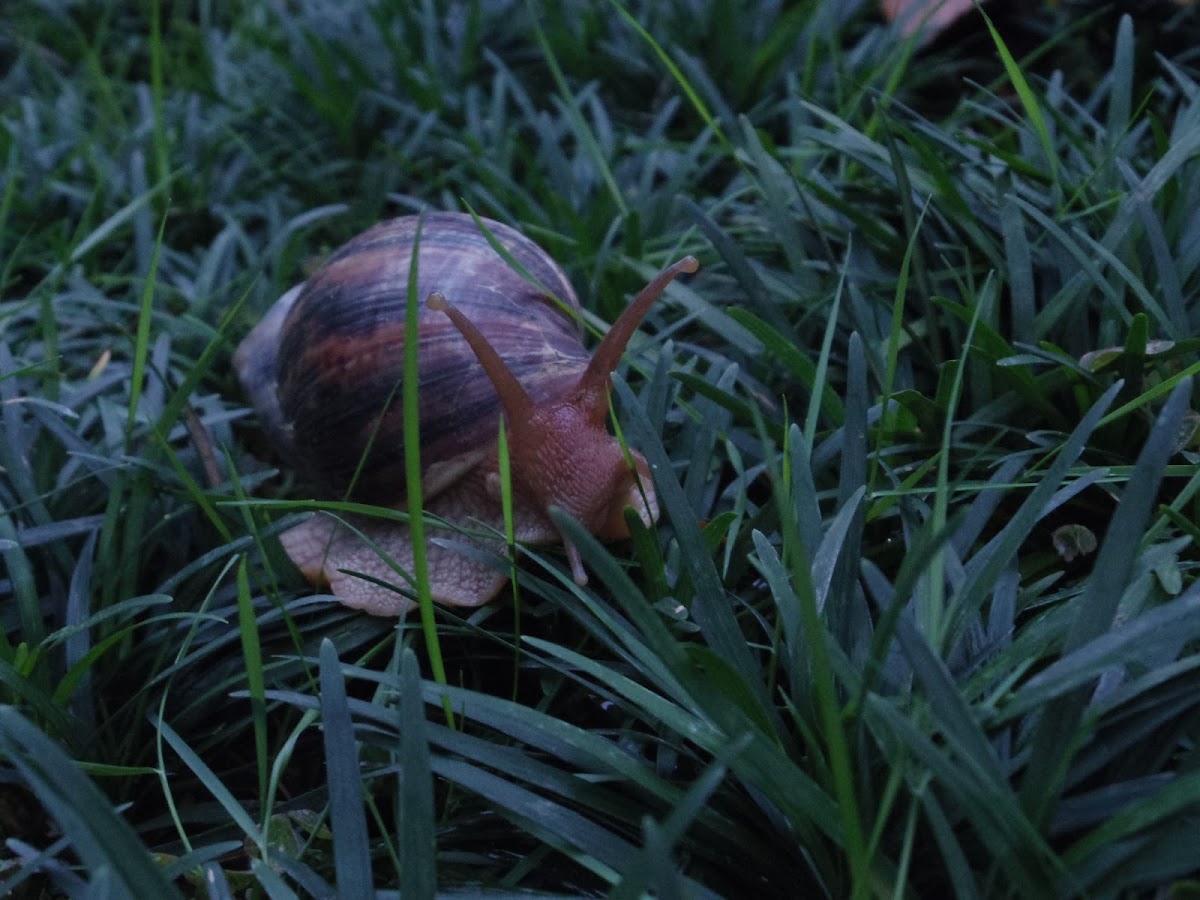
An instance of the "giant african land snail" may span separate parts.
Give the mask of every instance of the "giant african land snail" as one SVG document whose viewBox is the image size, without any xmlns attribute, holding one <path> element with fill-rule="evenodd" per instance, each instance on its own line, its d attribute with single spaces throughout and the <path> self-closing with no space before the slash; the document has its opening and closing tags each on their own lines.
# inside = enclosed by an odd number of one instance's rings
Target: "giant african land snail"
<svg viewBox="0 0 1200 900">
<path fill-rule="evenodd" d="M 578 310 L 576 295 L 562 270 L 534 242 L 499 222 L 482 220 L 487 230 L 531 277 L 529 281 L 506 263 L 471 217 L 451 212 L 424 215 L 418 260 L 418 297 L 431 299 L 419 312 L 419 410 L 423 494 L 427 513 L 475 532 L 503 531 L 496 450 L 499 414 L 505 414 L 513 481 L 515 538 L 526 543 L 564 542 L 575 580 L 587 580 L 577 550 L 563 538 L 547 513 L 551 505 L 564 509 L 602 540 L 627 536 L 622 510 L 631 505 L 648 525 L 658 517 L 657 502 L 646 459 L 632 451 L 632 470 L 618 441 L 606 431 L 610 374 L 649 306 L 678 273 L 696 271 L 697 261 L 688 256 L 663 271 L 634 299 L 590 358 L 582 346 L 578 324 L 561 312 L 546 290 Z M 351 496 L 377 505 L 399 505 L 405 487 L 400 394 L 409 265 L 418 216 L 385 221 L 341 246 L 309 280 L 286 293 L 238 348 L 234 365 L 267 430 L 285 458 L 331 497 Z M 414 604 L 404 595 L 374 582 L 404 583 L 369 543 L 324 514 L 283 533 L 284 548 L 308 579 L 327 584 L 348 605 L 381 615 L 404 614 Z M 427 540 L 429 578 L 434 599 L 447 604 L 476 607 L 497 594 L 508 578 L 481 560 Z M 411 573 L 412 549 L 407 526 L 375 518 L 354 517 L 353 525 L 405 570 Z"/>
</svg>

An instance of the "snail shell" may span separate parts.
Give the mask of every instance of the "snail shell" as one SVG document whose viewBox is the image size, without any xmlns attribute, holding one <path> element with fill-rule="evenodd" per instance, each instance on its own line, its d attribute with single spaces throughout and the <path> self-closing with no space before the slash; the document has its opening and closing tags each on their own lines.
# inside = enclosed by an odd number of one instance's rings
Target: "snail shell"
<svg viewBox="0 0 1200 900">
<path fill-rule="evenodd" d="M 409 269 L 418 216 L 409 216 L 382 222 L 340 247 L 308 281 L 285 294 L 239 347 L 234 365 L 281 454 L 328 497 L 345 497 L 358 471 L 350 496 L 380 504 L 396 503 L 405 493 L 403 414 L 400 400 Z M 507 264 L 468 215 L 446 212 L 425 214 L 418 261 L 419 333 L 419 419 L 424 490 L 431 497 L 494 448 L 500 408 L 495 390 L 466 341 L 445 315 L 427 308 L 422 300 L 435 290 L 445 294 L 501 348 L 506 363 L 536 403 L 562 396 L 576 383 L 588 361 L 577 322 L 567 317 L 554 301 Z M 502 223 L 484 219 L 486 228 L 523 269 L 577 312 L 580 306 L 570 282 L 555 262 L 528 238 Z"/>
</svg>

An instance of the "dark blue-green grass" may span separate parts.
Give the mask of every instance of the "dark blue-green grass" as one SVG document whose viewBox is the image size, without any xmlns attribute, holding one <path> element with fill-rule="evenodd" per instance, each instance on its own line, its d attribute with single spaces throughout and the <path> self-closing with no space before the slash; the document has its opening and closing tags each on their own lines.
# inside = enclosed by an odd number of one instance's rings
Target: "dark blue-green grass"
<svg viewBox="0 0 1200 900">
<path fill-rule="evenodd" d="M 1194 16 L 1163 3 L 1101 28 L 1093 12 L 1068 5 L 1001 11 L 946 46 L 898 43 L 866 4 L 599 3 L 540 9 L 524 3 L 396 4 L 353 10 L 315 0 L 288 9 L 47 11 L 17 0 L 3 42 L 0 223 L 0 680 L 4 781 L 21 783 L 57 828 L 3 848 L 6 887 L 44 879 L 64 895 L 206 889 L 210 895 L 547 891 L 733 895 L 1100 896 L 1172 891 L 1195 877 L 1194 816 L 1196 449 L 1189 387 L 1197 373 L 1196 151 Z M 270 453 L 229 372 L 228 353 L 258 315 L 329 250 L 379 218 L 429 207 L 471 210 L 521 226 L 567 268 L 598 331 L 659 266 L 693 252 L 703 269 L 665 294 L 630 351 L 612 403 L 621 437 L 652 460 L 665 516 L 607 549 L 562 519 L 593 573 L 590 586 L 575 586 L 552 547 L 494 561 L 520 585 L 519 622 L 504 597 L 475 611 L 428 610 L 427 628 L 358 616 L 302 585 L 273 538 L 311 509 L 362 513 L 356 505 L 318 500 Z M 1103 550 L 1068 563 L 1051 540 L 1058 526 L 1089 527 Z"/>
</svg>

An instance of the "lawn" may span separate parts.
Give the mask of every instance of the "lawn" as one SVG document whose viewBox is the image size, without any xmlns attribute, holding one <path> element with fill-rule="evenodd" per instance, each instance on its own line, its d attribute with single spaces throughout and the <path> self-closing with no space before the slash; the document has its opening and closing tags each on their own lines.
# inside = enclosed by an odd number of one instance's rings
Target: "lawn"
<svg viewBox="0 0 1200 900">
<path fill-rule="evenodd" d="M 0 36 L 0 895 L 94 897 L 572 896 L 913 898 L 1188 897 L 1200 895 L 1200 400 L 1200 12 L 1175 2 L 988 4 L 927 43 L 901 37 L 867 1 L 651 0 L 105 3 L 7 0 Z M 234 372 L 233 351 L 272 303 L 347 240 L 384 218 L 438 210 L 468 211 L 517 228 L 559 262 L 578 294 L 589 348 L 657 271 L 688 254 L 700 262 L 653 304 L 614 374 L 609 430 L 646 458 L 662 514 L 651 528 L 627 512 L 630 538 L 604 544 L 556 507 L 552 526 L 579 551 L 590 580 L 577 585 L 561 544 L 514 549 L 513 528 L 472 559 L 508 577 L 498 597 L 477 608 L 431 606 L 421 572 L 383 570 L 421 609 L 406 618 L 368 616 L 307 585 L 278 539 L 321 509 L 350 521 L 420 523 L 453 551 L 481 526 L 420 516 L 420 491 L 386 510 L 327 495 L 278 453 Z"/>
</svg>

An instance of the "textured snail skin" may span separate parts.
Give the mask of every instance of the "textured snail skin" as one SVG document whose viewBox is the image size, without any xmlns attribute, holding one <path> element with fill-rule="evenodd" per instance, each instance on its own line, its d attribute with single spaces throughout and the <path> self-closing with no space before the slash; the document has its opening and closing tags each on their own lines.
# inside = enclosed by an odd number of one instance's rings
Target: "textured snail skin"
<svg viewBox="0 0 1200 900">
<path fill-rule="evenodd" d="M 379 224 L 341 247 L 308 281 L 285 294 L 239 347 L 233 362 L 266 430 L 287 462 L 299 468 L 325 495 L 396 507 L 403 499 L 404 459 L 399 384 L 403 365 L 408 272 L 418 217 L 404 217 Z M 513 465 L 515 538 L 522 543 L 558 543 L 560 534 L 546 512 L 550 504 L 563 507 L 603 540 L 627 536 L 622 509 L 631 505 L 648 525 L 657 520 L 658 508 L 645 459 L 632 453 L 636 476 L 604 425 L 609 371 L 587 377 L 592 387 L 579 393 L 590 358 L 580 340 L 577 327 L 545 294 L 508 266 L 469 216 L 452 213 L 425 214 L 418 265 L 418 297 L 443 293 L 496 350 L 534 408 L 534 424 L 512 422 L 509 433 Z M 422 485 L 427 517 L 427 560 L 431 592 L 436 602 L 472 608 L 501 591 L 509 577 L 485 561 L 488 553 L 505 553 L 495 441 L 501 407 L 495 386 L 448 315 L 421 305 L 419 325 L 419 376 Z M 412 592 L 404 574 L 413 572 L 412 540 L 407 526 L 377 517 L 318 515 L 280 536 L 285 550 L 310 582 L 327 585 L 347 605 L 378 615 L 404 615 L 415 604 L 397 588 Z M 534 279 L 576 310 L 579 303 L 564 273 L 540 248 L 512 228 L 484 219 L 487 229 Z M 577 580 L 584 578 L 575 549 L 567 546 Z M 455 527 L 437 528 L 439 519 Z"/>
</svg>

